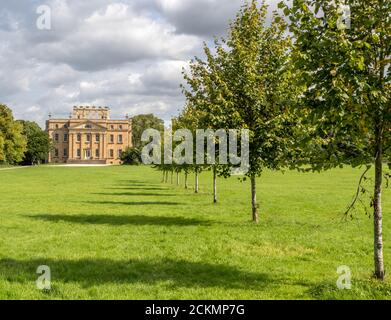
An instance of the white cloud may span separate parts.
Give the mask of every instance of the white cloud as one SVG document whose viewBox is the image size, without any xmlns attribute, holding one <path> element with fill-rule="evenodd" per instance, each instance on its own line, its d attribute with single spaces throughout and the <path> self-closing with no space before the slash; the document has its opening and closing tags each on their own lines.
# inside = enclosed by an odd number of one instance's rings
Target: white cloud
<svg viewBox="0 0 391 320">
<path fill-rule="evenodd" d="M 183 107 L 184 99 L 179 86 L 182 81 L 182 70 L 190 59 L 201 54 L 203 41 L 210 41 L 213 36 L 224 33 L 228 25 L 228 20 L 234 16 L 243 0 L 48 0 L 44 3 L 50 6 L 52 13 L 52 31 L 41 31 L 36 28 L 37 8 L 41 1 L 33 0 L 2 0 L 0 11 L 0 98 L 13 109 L 16 118 L 38 121 L 42 127 L 49 112 L 56 116 L 67 117 L 73 105 L 98 105 L 111 107 L 113 116 L 134 115 L 140 113 L 154 113 L 167 121 Z"/>
<path fill-rule="evenodd" d="M 60 41 L 42 42 L 32 46 L 29 53 L 41 60 L 67 64 L 78 70 L 86 71 L 93 71 L 116 67 L 131 62 L 154 59 L 180 59 L 191 55 L 201 43 L 200 39 L 191 35 L 177 35 L 173 26 L 161 20 L 155 20 L 150 17 L 139 15 L 129 5 L 117 3 L 107 5 L 107 7 L 93 12 L 80 23 L 76 24 L 72 32 L 65 34 Z M 53 17 L 53 23 L 57 21 Z"/>
<path fill-rule="evenodd" d="M 33 113 L 37 112 L 41 110 L 41 108 L 36 106 L 31 106 L 33 107 L 29 107 L 27 110 L 28 113 Z"/>
<path fill-rule="evenodd" d="M 200 0 L 196 1 L 192 0 L 156 0 L 158 6 L 164 15 L 172 24 L 176 26 L 178 33 L 194 34 L 208 37 L 213 36 L 222 36 L 228 28 L 229 24 L 229 20 L 234 18 L 236 13 L 244 2 L 241 0 L 231 0 L 227 1 L 215 0 Z"/>
</svg>

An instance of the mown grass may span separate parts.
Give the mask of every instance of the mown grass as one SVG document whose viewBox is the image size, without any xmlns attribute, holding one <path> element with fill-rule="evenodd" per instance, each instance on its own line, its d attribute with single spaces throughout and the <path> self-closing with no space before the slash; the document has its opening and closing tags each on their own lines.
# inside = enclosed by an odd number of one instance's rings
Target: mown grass
<svg viewBox="0 0 391 320">
<path fill-rule="evenodd" d="M 249 182 L 241 182 L 235 177 L 228 180 L 219 179 L 219 204 L 212 205 L 211 173 L 202 173 L 200 184 L 201 194 L 195 195 L 193 190 L 161 183 L 161 174 L 147 167 L 105 167 L 79 168 L 43 166 L 0 172 L 0 299 L 389 299 L 391 292 L 391 281 L 380 283 L 371 278 L 373 268 L 372 219 L 362 213 L 357 213 L 354 220 L 343 220 L 343 213 L 355 190 L 360 171 L 348 168 L 315 174 L 265 172 L 258 182 L 258 197 L 260 204 L 260 225 L 253 225 L 251 221 Z M 391 218 L 391 191 L 386 189 L 383 195 L 385 255 L 386 268 L 391 268 Z M 49 265 L 52 275 L 52 290 L 42 292 L 35 287 L 36 270 L 39 265 Z M 337 269 L 341 265 L 348 265 L 352 272 L 352 290 L 340 290 L 336 287 Z"/>
</svg>

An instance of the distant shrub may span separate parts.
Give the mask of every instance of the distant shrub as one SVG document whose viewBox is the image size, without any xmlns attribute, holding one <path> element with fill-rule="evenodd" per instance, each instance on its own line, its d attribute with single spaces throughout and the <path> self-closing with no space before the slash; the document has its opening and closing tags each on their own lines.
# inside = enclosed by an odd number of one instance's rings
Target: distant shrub
<svg viewBox="0 0 391 320">
<path fill-rule="evenodd" d="M 138 148 L 130 147 L 131 148 L 127 148 L 122 154 L 122 155 L 121 159 L 124 165 L 140 165 L 141 163 L 141 152 Z"/>
</svg>

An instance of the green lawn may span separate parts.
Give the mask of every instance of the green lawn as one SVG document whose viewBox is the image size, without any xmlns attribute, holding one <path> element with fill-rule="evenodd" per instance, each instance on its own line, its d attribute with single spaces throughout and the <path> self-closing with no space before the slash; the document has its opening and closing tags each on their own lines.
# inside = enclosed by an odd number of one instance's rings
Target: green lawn
<svg viewBox="0 0 391 320">
<path fill-rule="evenodd" d="M 370 279 L 373 268 L 372 220 L 363 213 L 358 213 L 355 220 L 344 221 L 342 213 L 352 198 L 361 171 L 350 169 L 340 169 L 321 174 L 303 174 L 295 172 L 277 173 L 267 172 L 259 179 L 258 194 L 261 221 L 259 225 L 251 224 L 250 191 L 249 182 L 241 182 L 236 178 L 219 181 L 219 204 L 212 205 L 210 173 L 201 174 L 201 194 L 195 195 L 193 190 L 160 183 L 162 174 L 146 167 L 108 167 L 76 168 L 44 166 L 17 170 L 0 170 L 0 299 L 335 299 L 372 299 L 389 298 L 391 294 L 391 281 L 380 283 Z M 383 198 L 385 254 L 386 268 L 391 268 L 391 190 L 385 190 Z M 49 265 L 52 273 L 52 290 L 42 292 L 35 287 L 36 270 L 39 265 Z M 336 289 L 337 269 L 341 265 L 348 265 L 352 271 L 352 290 L 340 290 Z"/>
</svg>

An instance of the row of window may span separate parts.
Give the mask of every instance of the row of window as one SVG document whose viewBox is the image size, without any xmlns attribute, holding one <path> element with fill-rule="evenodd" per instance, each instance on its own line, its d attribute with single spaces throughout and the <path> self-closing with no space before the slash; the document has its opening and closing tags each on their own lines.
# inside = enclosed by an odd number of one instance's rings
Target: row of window
<svg viewBox="0 0 391 320">
<path fill-rule="evenodd" d="M 59 142 L 59 134 L 57 133 L 55 133 L 54 137 L 54 141 L 57 142 Z M 68 134 L 64 134 L 63 138 L 63 142 L 68 142 Z"/>
<path fill-rule="evenodd" d="M 65 124 L 61 127 L 66 128 L 68 128 L 68 126 L 69 125 Z M 57 123 L 55 126 L 56 129 L 59 129 L 59 125 Z"/>
<path fill-rule="evenodd" d="M 123 137 L 120 133 L 117 137 L 117 142 L 118 144 L 122 144 L 123 142 Z M 55 133 L 54 137 L 54 141 L 57 142 L 59 142 L 60 138 L 58 133 Z M 109 141 L 110 143 L 114 143 L 115 139 L 113 134 L 112 133 L 109 137 Z M 68 142 L 68 134 L 65 133 L 63 136 L 63 142 Z M 87 134 L 86 137 L 86 142 L 91 142 L 91 134 Z M 100 142 L 100 136 L 101 135 L 97 134 L 95 136 L 95 142 Z M 81 142 L 81 134 L 77 134 L 77 139 L 76 137 L 77 142 Z"/>
<path fill-rule="evenodd" d="M 116 126 L 114 125 L 110 125 L 110 129 L 113 130 L 117 129 L 116 128 Z M 55 124 L 55 129 L 59 129 L 60 128 L 59 124 Z M 123 130 L 123 126 L 121 125 L 119 125 L 118 128 L 119 130 Z M 84 127 L 87 128 L 92 128 L 92 126 L 88 124 Z M 61 127 L 66 128 L 68 128 L 68 126 L 69 125 L 65 124 Z"/>
<path fill-rule="evenodd" d="M 110 125 L 110 129 L 113 130 L 115 130 L 115 126 L 114 125 Z M 123 126 L 121 125 L 119 125 L 118 128 L 119 130 L 123 130 Z"/>
<path fill-rule="evenodd" d="M 58 157 L 57 158 L 59 157 L 59 151 L 58 149 L 54 149 L 54 157 Z M 63 157 L 68 157 L 68 151 L 69 150 L 65 149 L 63 151 Z"/>
<path fill-rule="evenodd" d="M 91 151 L 90 149 L 86 149 L 85 152 L 84 157 L 87 158 L 91 158 Z M 59 156 L 59 149 L 55 148 L 57 149 L 54 149 L 54 157 L 58 158 Z M 95 149 L 95 158 L 99 158 L 100 156 L 100 151 L 99 149 Z M 114 158 L 114 151 L 113 149 L 109 149 L 109 156 L 110 158 Z M 63 149 L 63 156 L 64 158 L 68 157 L 68 151 L 67 149 Z M 118 158 L 121 158 L 122 156 L 123 151 L 120 149 L 117 154 Z M 77 149 L 77 157 L 80 158 L 81 156 L 81 149 Z"/>
</svg>

